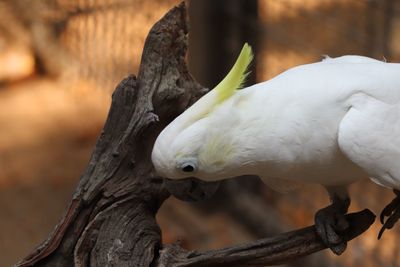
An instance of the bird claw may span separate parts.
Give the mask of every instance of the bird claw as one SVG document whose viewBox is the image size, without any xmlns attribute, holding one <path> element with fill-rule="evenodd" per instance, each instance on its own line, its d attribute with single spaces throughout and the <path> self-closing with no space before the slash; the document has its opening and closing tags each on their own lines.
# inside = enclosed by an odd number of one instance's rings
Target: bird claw
<svg viewBox="0 0 400 267">
<path fill-rule="evenodd" d="M 380 215 L 380 220 L 383 225 L 379 232 L 378 237 L 378 239 L 380 239 L 386 229 L 391 229 L 400 218 L 400 191 L 396 190 L 393 191 L 396 195 L 396 196 L 382 211 Z M 389 217 L 388 218 L 385 223 L 385 217 Z"/>
<path fill-rule="evenodd" d="M 385 217 L 390 217 L 396 210 L 400 205 L 400 199 L 398 196 L 392 200 L 382 211 L 380 215 L 380 220 L 383 225 L 385 222 Z"/>
<path fill-rule="evenodd" d="M 325 245 L 331 249 L 334 254 L 338 255 L 342 254 L 345 250 L 347 246 L 347 242 L 343 234 L 349 227 L 349 224 L 343 213 L 335 205 L 331 205 L 318 211 L 315 216 L 315 224 L 317 233 L 320 237 Z"/>
</svg>

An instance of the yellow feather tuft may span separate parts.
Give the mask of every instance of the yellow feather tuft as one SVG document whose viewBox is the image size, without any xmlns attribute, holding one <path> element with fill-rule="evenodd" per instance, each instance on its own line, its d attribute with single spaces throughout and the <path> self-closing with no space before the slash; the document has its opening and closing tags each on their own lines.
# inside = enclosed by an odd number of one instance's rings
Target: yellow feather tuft
<svg viewBox="0 0 400 267">
<path fill-rule="evenodd" d="M 236 90 L 241 88 L 243 85 L 249 72 L 247 70 L 249 66 L 253 59 L 253 53 L 251 47 L 246 43 L 245 43 L 234 65 L 230 71 L 227 75 L 214 89 L 217 93 L 217 100 L 215 104 L 217 105 L 223 102 L 234 94 Z"/>
<path fill-rule="evenodd" d="M 238 58 L 230 71 L 227 75 L 216 87 L 201 98 L 184 112 L 179 117 L 181 125 L 181 130 L 184 129 L 195 122 L 207 116 L 220 104 L 222 103 L 234 94 L 237 89 L 240 89 L 245 81 L 247 74 L 247 69 L 253 58 L 253 53 L 251 47 L 246 43 L 245 43 Z"/>
</svg>

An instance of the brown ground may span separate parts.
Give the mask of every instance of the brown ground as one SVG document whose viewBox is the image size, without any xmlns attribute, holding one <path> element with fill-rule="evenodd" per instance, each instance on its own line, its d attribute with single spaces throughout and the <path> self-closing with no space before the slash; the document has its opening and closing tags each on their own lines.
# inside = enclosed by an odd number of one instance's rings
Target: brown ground
<svg viewBox="0 0 400 267">
<path fill-rule="evenodd" d="M 71 89 L 62 88 L 61 83 L 55 81 L 38 79 L 21 83 L 8 88 L 0 89 L 0 212 L 0 266 L 9 266 L 27 253 L 46 236 L 55 225 L 60 217 L 69 200 L 74 187 L 89 157 L 97 135 L 102 126 L 108 107 L 108 99 L 100 97 L 89 98 L 83 93 L 78 94 Z"/>
</svg>

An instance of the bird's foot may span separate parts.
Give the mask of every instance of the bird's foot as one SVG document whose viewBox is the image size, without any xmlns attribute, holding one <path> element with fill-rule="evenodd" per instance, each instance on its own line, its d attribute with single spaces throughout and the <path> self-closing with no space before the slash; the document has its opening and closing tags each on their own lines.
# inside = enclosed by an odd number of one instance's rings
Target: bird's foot
<svg viewBox="0 0 400 267">
<path fill-rule="evenodd" d="M 334 203 L 329 206 L 318 211 L 315 216 L 315 224 L 316 230 L 318 234 L 326 246 L 330 248 L 332 252 L 338 255 L 342 254 L 345 250 L 347 246 L 347 242 L 343 234 L 349 227 L 349 223 L 345 216 L 349 204 L 349 200 L 348 203 L 341 203 L 344 205 L 337 205 L 337 203 Z M 344 208 L 342 207 L 347 206 Z"/>
<path fill-rule="evenodd" d="M 396 195 L 396 196 L 382 211 L 380 215 L 380 220 L 383 225 L 378 235 L 378 239 L 380 239 L 386 229 L 391 229 L 400 218 L 400 191 L 396 190 L 393 190 Z M 385 222 L 385 217 L 388 217 L 386 221 Z"/>
</svg>

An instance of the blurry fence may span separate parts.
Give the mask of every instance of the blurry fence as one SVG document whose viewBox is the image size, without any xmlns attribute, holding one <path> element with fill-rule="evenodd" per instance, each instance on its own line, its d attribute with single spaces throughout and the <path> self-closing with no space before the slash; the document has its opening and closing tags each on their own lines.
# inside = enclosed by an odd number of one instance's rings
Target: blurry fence
<svg viewBox="0 0 400 267">
<path fill-rule="evenodd" d="M 227 69 L 244 41 L 249 41 L 257 49 L 257 80 L 268 79 L 291 66 L 318 60 L 324 55 L 337 56 L 345 54 L 359 54 L 392 61 L 400 61 L 400 32 L 395 30 L 400 26 L 400 1 L 392 0 L 294 0 L 208 1 L 192 0 L 191 18 L 192 17 L 191 67 L 200 80 L 207 85 L 215 84 Z M 89 79 L 104 87 L 112 86 L 128 73 L 136 73 L 145 36 L 153 22 L 157 20 L 170 7 L 180 2 L 176 0 L 157 0 L 153 1 L 135 0 L 38 0 L 34 1 L 22 0 L 1 0 L 0 5 L 0 45 L 6 46 L 8 41 L 27 44 L 34 52 L 39 68 L 49 73 L 60 73 L 68 69 L 73 77 Z"/>
<path fill-rule="evenodd" d="M 321 59 L 322 55 L 337 56 L 348 54 L 364 55 L 383 60 L 394 61 L 400 61 L 400 33 L 397 29 L 400 25 L 400 1 L 392 0 L 271 0 L 259 0 L 261 26 L 260 55 L 258 67 L 260 80 L 268 79 L 291 66 L 312 62 Z"/>
<path fill-rule="evenodd" d="M 337 56 L 348 54 L 361 54 L 384 60 L 400 62 L 400 2 L 395 0 L 244 0 L 191 0 L 192 34 L 190 46 L 190 65 L 195 75 L 203 83 L 211 87 L 226 73 L 245 40 L 249 41 L 256 49 L 256 79 L 260 81 L 268 79 L 292 66 L 320 60 L 322 55 Z M 26 47 L 32 51 L 39 71 L 64 77 L 70 82 L 82 80 L 94 82 L 97 87 L 111 91 L 118 82 L 129 73 L 137 73 L 143 43 L 149 29 L 170 7 L 179 2 L 178 0 L 73 0 L 1 0 L 0 5 L 0 49 L 16 45 Z M 312 266 L 395 266 L 400 254 L 396 244 L 400 241 L 398 230 L 386 234 L 383 241 L 377 242 L 374 229 L 353 243 L 345 256 L 331 261 L 314 261 Z M 273 195 L 269 192 L 262 196 L 275 206 L 276 211 L 258 209 L 255 213 L 275 214 L 271 224 L 280 225 L 282 221 L 294 226 L 303 226 L 311 221 L 315 211 L 327 204 L 327 197 L 322 190 L 284 196 Z M 355 200 L 352 205 L 357 209 L 368 207 L 379 213 L 384 204 L 375 199 L 389 201 L 392 194 L 373 185 L 362 185 L 353 190 Z M 251 223 L 254 232 L 273 229 L 257 216 Z M 257 192 L 258 198 L 265 192 L 251 185 L 244 187 L 233 187 L 233 191 Z M 244 208 L 238 211 L 237 206 L 229 205 L 236 217 L 244 217 Z M 247 193 L 248 206 L 254 208 L 254 196 Z M 227 206 L 226 198 L 221 198 L 221 205 Z M 303 265 L 310 266 L 311 260 Z M 230 192 L 232 198 L 238 196 Z"/>
<path fill-rule="evenodd" d="M 0 4 L 0 35 L 9 46 L 18 43 L 22 43 L 32 49 L 36 59 L 38 69 L 46 73 L 58 75 L 62 74 L 70 81 L 82 79 L 96 82 L 96 86 L 104 88 L 114 88 L 115 84 L 130 72 L 136 74 L 145 37 L 152 24 L 160 18 L 170 7 L 180 1 L 174 0 L 157 0 L 153 1 L 135 0 L 38 0 L 34 1 L 22 0 L 3 0 Z"/>
</svg>

